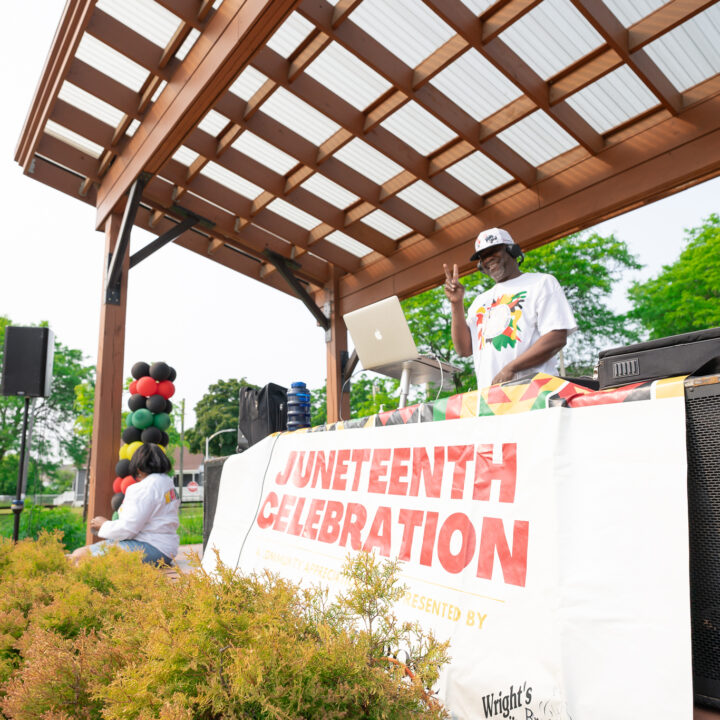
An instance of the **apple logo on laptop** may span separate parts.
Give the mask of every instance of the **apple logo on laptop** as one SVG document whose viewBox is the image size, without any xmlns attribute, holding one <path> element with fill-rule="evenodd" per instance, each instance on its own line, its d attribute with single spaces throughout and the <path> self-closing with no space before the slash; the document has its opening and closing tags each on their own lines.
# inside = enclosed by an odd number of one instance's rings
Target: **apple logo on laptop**
<svg viewBox="0 0 720 720">
<path fill-rule="evenodd" d="M 374 332 L 374 334 L 375 338 L 379 341 L 381 341 L 383 338 L 381 331 L 378 329 L 377 328 Z"/>
</svg>

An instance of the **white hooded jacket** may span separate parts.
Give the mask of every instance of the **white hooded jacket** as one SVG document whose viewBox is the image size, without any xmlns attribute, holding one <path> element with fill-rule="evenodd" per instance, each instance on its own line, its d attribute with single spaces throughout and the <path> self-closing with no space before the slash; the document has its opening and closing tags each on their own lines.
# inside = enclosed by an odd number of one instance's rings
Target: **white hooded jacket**
<svg viewBox="0 0 720 720">
<path fill-rule="evenodd" d="M 101 526 L 98 533 L 99 537 L 111 540 L 127 540 L 132 539 L 148 543 L 169 557 L 174 558 L 178 552 L 179 542 L 177 531 L 179 524 L 179 502 L 172 479 L 167 474 L 151 474 L 127 488 L 124 500 L 118 512 L 119 519 L 107 521 Z"/>
</svg>

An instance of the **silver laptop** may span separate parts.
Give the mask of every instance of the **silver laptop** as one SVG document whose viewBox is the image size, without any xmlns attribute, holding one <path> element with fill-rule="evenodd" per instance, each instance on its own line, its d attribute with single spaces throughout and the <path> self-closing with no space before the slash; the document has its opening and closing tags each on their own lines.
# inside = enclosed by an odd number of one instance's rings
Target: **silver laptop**
<svg viewBox="0 0 720 720">
<path fill-rule="evenodd" d="M 447 385 L 453 373 L 460 369 L 431 357 L 419 354 L 397 296 L 393 296 L 346 314 L 343 317 L 360 361 L 364 369 L 374 371 L 400 380 L 403 369 L 411 368 L 411 383 L 443 382 L 443 387 Z M 451 389 L 451 382 L 446 389 Z"/>
</svg>

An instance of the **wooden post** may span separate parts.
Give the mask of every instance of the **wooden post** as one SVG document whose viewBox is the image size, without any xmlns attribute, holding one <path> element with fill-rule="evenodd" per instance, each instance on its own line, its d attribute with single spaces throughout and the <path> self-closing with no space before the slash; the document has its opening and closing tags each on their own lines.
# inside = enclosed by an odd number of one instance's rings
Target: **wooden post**
<svg viewBox="0 0 720 720">
<path fill-rule="evenodd" d="M 121 222 L 121 215 L 111 214 L 105 224 L 105 246 L 99 339 L 97 362 L 92 444 L 93 451 L 90 464 L 87 520 L 99 515 L 110 518 L 112 513 L 110 502 L 113 494 L 112 488 L 121 440 L 121 421 L 127 285 L 129 265 L 129 247 L 122 264 L 120 300 L 119 304 L 106 303 L 105 282 L 107 278 L 108 262 L 118 241 Z M 98 538 L 91 533 L 88 525 L 85 538 L 88 543 L 95 542 Z"/>
<path fill-rule="evenodd" d="M 331 281 L 326 287 L 326 295 L 330 311 L 330 337 L 327 343 L 327 423 L 336 422 L 341 419 L 347 420 L 350 416 L 349 385 L 345 388 L 347 392 L 343 393 L 341 398 L 342 384 L 342 360 L 347 354 L 347 330 L 342 317 L 338 289 L 341 270 L 333 266 L 331 272 Z"/>
</svg>

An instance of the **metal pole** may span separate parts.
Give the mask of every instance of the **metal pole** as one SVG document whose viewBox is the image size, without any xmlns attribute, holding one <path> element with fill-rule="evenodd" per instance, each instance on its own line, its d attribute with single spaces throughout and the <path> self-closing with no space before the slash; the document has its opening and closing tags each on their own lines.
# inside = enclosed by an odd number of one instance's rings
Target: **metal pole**
<svg viewBox="0 0 720 720">
<path fill-rule="evenodd" d="M 16 497 L 11 505 L 11 509 L 14 514 L 13 531 L 12 541 L 16 543 L 18 541 L 20 514 L 23 510 L 24 502 L 22 495 L 22 484 L 24 472 L 28 421 L 28 415 L 30 402 L 30 398 L 26 396 L 25 398 L 22 430 L 20 455 L 16 493 Z"/>
<path fill-rule="evenodd" d="M 179 483 L 179 499 L 182 504 L 183 493 L 184 477 L 184 424 L 185 402 L 183 398 L 180 404 L 181 420 L 180 445 L 179 452 L 179 470 L 180 474 Z"/>
</svg>

